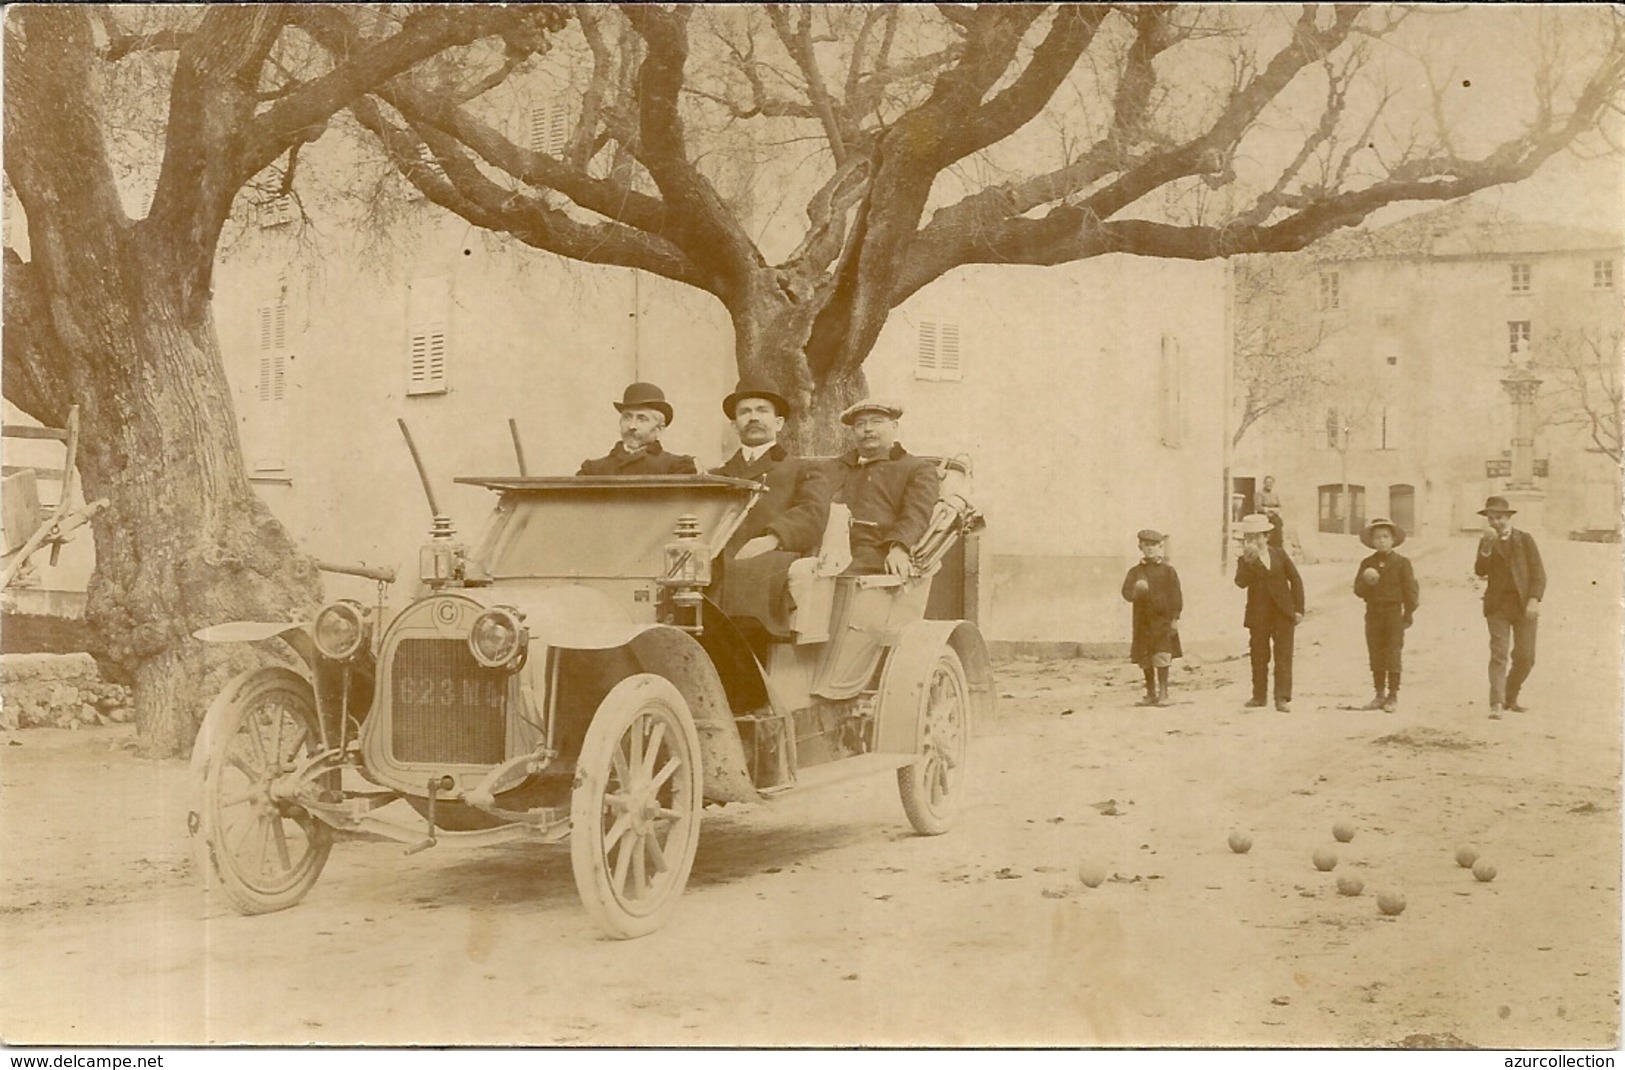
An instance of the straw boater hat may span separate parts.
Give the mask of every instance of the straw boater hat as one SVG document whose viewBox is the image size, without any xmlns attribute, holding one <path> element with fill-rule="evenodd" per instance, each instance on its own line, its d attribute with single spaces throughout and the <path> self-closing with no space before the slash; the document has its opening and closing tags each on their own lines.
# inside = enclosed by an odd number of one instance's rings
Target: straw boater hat
<svg viewBox="0 0 1625 1070">
<path fill-rule="evenodd" d="M 1389 519 L 1382 517 L 1377 517 L 1369 521 L 1362 532 L 1360 537 L 1363 544 L 1369 548 L 1375 548 L 1372 538 L 1375 529 L 1382 527 L 1388 528 L 1393 534 L 1393 547 L 1396 548 L 1404 542 L 1406 535 L 1404 529 Z"/>
<path fill-rule="evenodd" d="M 1488 516 L 1492 513 L 1502 513 L 1510 516 L 1518 511 L 1511 507 L 1506 498 L 1501 496 L 1489 496 L 1486 501 L 1484 508 L 1478 511 L 1480 515 Z"/>
<path fill-rule="evenodd" d="M 865 399 L 850 406 L 841 413 L 840 419 L 843 424 L 851 426 L 859 415 L 869 412 L 880 413 L 893 420 L 899 419 L 904 411 L 902 405 L 888 399 Z"/>
<path fill-rule="evenodd" d="M 1273 530 L 1273 525 L 1267 515 L 1256 513 L 1244 517 L 1240 523 L 1238 530 L 1242 535 L 1253 534 L 1267 534 Z"/>
<path fill-rule="evenodd" d="M 612 403 L 617 410 L 623 412 L 630 408 L 645 408 L 660 412 L 664 417 L 668 427 L 673 421 L 674 413 L 661 388 L 654 384 L 645 382 L 634 382 L 625 389 L 622 401 Z"/>
<path fill-rule="evenodd" d="M 766 380 L 746 378 L 739 381 L 735 390 L 723 399 L 722 406 L 725 415 L 731 420 L 735 418 L 735 409 L 739 401 L 749 398 L 759 398 L 767 400 L 773 405 L 778 416 L 787 418 L 790 414 L 790 405 L 786 398 L 774 390 Z"/>
</svg>

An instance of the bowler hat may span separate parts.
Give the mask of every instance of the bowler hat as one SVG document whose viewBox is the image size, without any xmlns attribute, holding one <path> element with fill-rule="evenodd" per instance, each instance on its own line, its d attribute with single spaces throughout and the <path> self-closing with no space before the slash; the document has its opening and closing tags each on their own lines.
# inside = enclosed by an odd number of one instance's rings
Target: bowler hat
<svg viewBox="0 0 1625 1070">
<path fill-rule="evenodd" d="M 1267 534 L 1272 531 L 1274 526 L 1271 522 L 1269 517 L 1260 513 L 1254 513 L 1243 518 L 1238 529 L 1241 534 Z"/>
<path fill-rule="evenodd" d="M 773 389 L 771 384 L 765 380 L 745 378 L 739 381 L 735 390 L 723 399 L 722 407 L 725 414 L 731 421 L 736 415 L 735 409 L 739 401 L 748 398 L 759 398 L 767 400 L 773 404 L 777 415 L 787 418 L 790 414 L 790 405 L 787 399 Z"/>
<path fill-rule="evenodd" d="M 1484 507 L 1478 511 L 1480 515 L 1488 516 L 1489 514 L 1498 512 L 1509 515 L 1516 513 L 1516 509 L 1512 508 L 1505 497 L 1496 495 L 1488 497 Z"/>
<path fill-rule="evenodd" d="M 645 408 L 660 412 L 664 417 L 667 425 L 672 424 L 674 415 L 672 407 L 665 399 L 663 391 L 655 384 L 644 382 L 634 382 L 626 388 L 621 401 L 613 403 L 615 408 L 622 412 L 630 408 Z"/>
<path fill-rule="evenodd" d="M 840 415 L 841 423 L 851 426 L 859 415 L 869 412 L 879 413 L 893 420 L 900 418 L 904 411 L 901 405 L 891 400 L 873 399 L 865 399 L 846 408 Z"/>
<path fill-rule="evenodd" d="M 1370 520 L 1365 526 L 1360 537 L 1363 544 L 1369 548 L 1375 548 L 1372 538 L 1375 529 L 1381 527 L 1387 527 L 1393 534 L 1393 547 L 1397 547 L 1402 544 L 1406 537 L 1406 531 L 1388 518 L 1378 517 Z"/>
<path fill-rule="evenodd" d="M 1138 542 L 1145 543 L 1159 544 L 1165 541 L 1166 536 L 1159 532 L 1153 529 L 1143 529 L 1138 532 L 1137 537 Z"/>
</svg>

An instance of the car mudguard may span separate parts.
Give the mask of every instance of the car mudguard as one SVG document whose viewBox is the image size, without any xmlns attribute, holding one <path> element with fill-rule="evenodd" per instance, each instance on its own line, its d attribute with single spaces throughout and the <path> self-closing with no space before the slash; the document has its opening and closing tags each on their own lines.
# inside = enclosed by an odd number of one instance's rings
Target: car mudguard
<svg viewBox="0 0 1625 1070">
<path fill-rule="evenodd" d="M 886 659 L 876 700 L 876 751 L 886 753 L 914 753 L 918 747 L 922 692 L 930 676 L 933 665 L 945 649 L 952 649 L 959 656 L 968 683 L 972 733 L 977 722 L 991 716 L 994 704 L 994 685 L 987 647 L 976 625 L 967 621 L 945 620 L 920 620 L 906 627 Z"/>
</svg>

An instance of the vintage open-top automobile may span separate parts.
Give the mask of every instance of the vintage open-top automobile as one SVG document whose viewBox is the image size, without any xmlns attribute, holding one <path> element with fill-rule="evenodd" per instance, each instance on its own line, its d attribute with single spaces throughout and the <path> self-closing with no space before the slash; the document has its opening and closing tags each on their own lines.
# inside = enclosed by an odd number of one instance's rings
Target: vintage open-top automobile
<svg viewBox="0 0 1625 1070">
<path fill-rule="evenodd" d="M 243 913 L 269 912 L 298 903 L 318 878 L 338 833 L 382 834 L 420 849 L 440 842 L 489 843 L 521 837 L 568 845 L 581 901 L 602 930 L 618 938 L 647 934 L 670 918 L 695 859 L 704 802 L 756 801 L 868 771 L 895 771 L 907 818 L 921 834 L 945 832 L 962 791 L 971 724 L 990 712 L 994 691 L 985 644 L 972 622 L 923 619 L 928 588 L 949 545 L 981 520 L 963 493 L 944 492 L 928 534 L 915 549 L 917 577 L 821 575 L 815 557 L 796 563 L 797 614 L 792 635 L 750 638 L 707 597 L 712 561 L 762 489 L 750 481 L 700 475 L 652 477 L 468 478 L 500 495 L 478 547 L 462 546 L 440 510 L 420 558 L 420 596 L 389 617 L 384 609 L 388 570 L 331 567 L 378 581 L 377 606 L 338 599 L 307 622 L 234 622 L 198 632 L 208 642 L 244 642 L 279 637 L 298 653 L 302 668 L 264 667 L 236 677 L 209 706 L 193 753 L 202 791 L 189 823 L 208 879 Z M 404 822 L 377 811 L 399 799 L 418 811 Z"/>
</svg>

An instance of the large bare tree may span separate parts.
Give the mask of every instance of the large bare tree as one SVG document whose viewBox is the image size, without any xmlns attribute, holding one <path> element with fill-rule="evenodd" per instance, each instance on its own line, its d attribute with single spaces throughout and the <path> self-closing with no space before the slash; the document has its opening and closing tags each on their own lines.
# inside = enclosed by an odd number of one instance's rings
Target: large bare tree
<svg viewBox="0 0 1625 1070">
<path fill-rule="evenodd" d="M 1576 428 L 1590 449 L 1602 454 L 1619 466 L 1622 462 L 1622 431 L 1625 427 L 1625 392 L 1622 388 L 1621 362 L 1625 359 L 1625 333 L 1617 327 L 1610 330 L 1568 328 L 1551 332 L 1541 342 L 1535 367 L 1546 377 L 1545 394 L 1546 421 L 1549 425 Z"/>
<path fill-rule="evenodd" d="M 806 449 L 834 445 L 834 414 L 864 392 L 863 366 L 892 310 L 927 284 L 963 264 L 1059 264 L 1111 253 L 1199 259 L 1296 250 L 1395 201 L 1443 201 L 1523 178 L 1598 125 L 1615 103 L 1625 68 L 1617 16 L 1589 11 L 1584 47 L 1533 34 L 1521 96 L 1468 116 L 1449 76 L 1384 41 L 1407 31 L 1401 9 L 1349 5 L 1243 8 L 1162 5 L 778 5 L 701 8 L 635 4 L 617 9 L 582 5 L 565 40 L 584 56 L 568 137 L 550 152 L 516 135 L 491 104 L 521 69 L 500 49 L 457 83 L 473 90 L 448 94 L 443 74 L 405 75 L 351 106 L 403 173 L 430 199 L 478 224 L 566 258 L 641 268 L 715 295 L 733 319 L 739 371 L 771 378 L 796 401 L 792 435 Z M 372 40 L 351 14 L 304 8 L 300 24 L 337 56 Z M 728 178 L 739 173 L 727 145 L 778 145 L 779 167 L 759 170 L 745 211 Z M 793 242 L 760 242 L 767 201 L 787 195 L 802 204 Z M 1432 91 L 1411 100 L 1397 87 L 1432 79 Z M 1503 124 L 1486 139 L 1482 120 L 1490 113 Z"/>
<path fill-rule="evenodd" d="M 389 5 L 226 5 L 173 9 L 140 33 L 130 27 L 157 8 L 17 5 L 6 11 L 4 171 L 27 217 L 27 254 L 5 253 L 4 395 L 28 414 L 56 424 L 74 402 L 83 408 L 85 493 L 113 502 L 94 523 L 98 562 L 88 608 L 109 660 L 135 680 L 139 723 L 152 751 L 184 747 L 199 714 L 200 654 L 186 636 L 198 625 L 232 617 L 280 616 L 315 597 L 316 575 L 248 488 L 209 306 L 211 272 L 224 221 L 247 184 L 291 191 L 300 153 L 347 110 L 428 198 L 482 226 L 559 256 L 646 270 L 716 296 L 733 318 L 740 371 L 771 376 L 796 402 L 794 433 L 804 448 L 831 446 L 835 412 L 864 391 L 863 367 L 891 310 L 936 278 L 970 263 L 1058 264 L 1114 252 L 1192 259 L 1295 249 L 1398 200 L 1445 200 L 1524 177 L 1597 126 L 1617 96 L 1623 65 L 1616 17 L 1591 10 L 1586 46 L 1534 64 L 1524 92 L 1505 106 L 1518 122 L 1489 140 L 1457 128 L 1445 82 L 1429 107 L 1392 114 L 1380 41 L 1404 22 L 1392 9 L 1033 5 L 579 6 L 568 32 L 553 37 L 568 9 Z M 537 149 L 500 116 L 548 60 L 574 51 L 586 59 L 562 148 Z M 155 108 L 150 211 L 129 213 L 119 185 L 133 151 L 108 87 L 139 57 L 162 56 L 142 101 Z M 769 195 L 799 197 L 801 216 L 784 248 L 763 239 Z M 752 149 L 753 173 L 728 155 Z"/>
<path fill-rule="evenodd" d="M 244 185 L 321 134 L 328 119 L 380 84 L 447 50 L 503 29 L 520 49 L 559 13 L 430 7 L 378 23 L 365 44 L 298 77 L 290 73 L 294 8 L 220 5 L 172 13 L 152 32 L 128 32 L 127 13 L 72 4 L 10 7 L 4 25 L 4 173 L 26 216 L 27 259 L 9 247 L 4 257 L 4 396 L 26 413 L 56 426 L 77 403 L 83 432 L 77 463 L 86 498 L 110 502 L 93 523 L 98 566 L 90 584 L 87 614 L 99 637 L 99 656 L 134 682 L 137 722 L 149 751 L 172 754 L 189 744 L 201 714 L 205 672 L 194 628 L 232 618 L 284 619 L 320 594 L 316 570 L 250 489 L 210 308 L 211 279 L 221 228 Z M 148 213 L 132 219 L 119 184 L 129 165 L 108 147 L 121 134 L 110 84 L 116 64 L 153 48 L 167 51 L 160 92 L 147 102 L 165 111 L 150 162 L 156 181 Z"/>
</svg>

